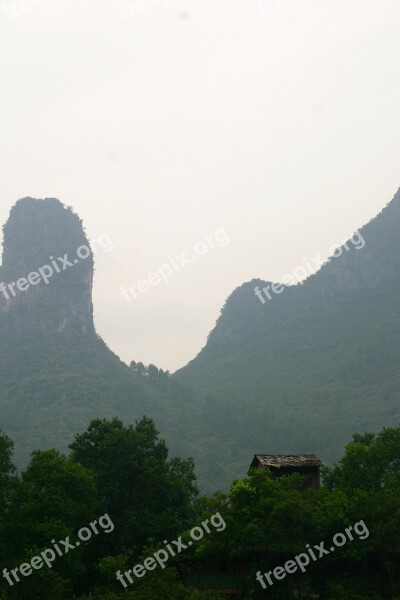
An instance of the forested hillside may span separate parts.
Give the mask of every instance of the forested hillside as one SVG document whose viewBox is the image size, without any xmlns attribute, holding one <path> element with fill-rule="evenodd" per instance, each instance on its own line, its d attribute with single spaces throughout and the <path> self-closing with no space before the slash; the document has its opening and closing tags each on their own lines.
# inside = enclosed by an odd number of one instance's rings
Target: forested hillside
<svg viewBox="0 0 400 600">
<path fill-rule="evenodd" d="M 199 469 L 200 479 L 205 478 L 213 484 L 228 481 L 232 475 L 242 475 L 254 453 L 316 452 L 327 462 L 337 459 L 342 452 L 345 441 L 353 431 L 376 430 L 385 425 L 395 425 L 400 419 L 400 277 L 400 191 L 391 203 L 372 221 L 359 231 L 365 243 L 349 244 L 337 258 L 333 258 L 303 284 L 290 286 L 263 303 L 255 296 L 255 287 L 263 288 L 271 282 L 255 280 L 238 287 L 228 299 L 205 347 L 195 359 L 174 375 L 177 381 L 190 385 L 195 395 L 194 426 L 199 445 L 194 453 Z"/>
<path fill-rule="evenodd" d="M 15 294 L 6 286 L 0 297 L 0 427 L 13 437 L 15 445 L 15 461 L 20 468 L 26 464 L 33 449 L 54 447 L 64 451 L 73 436 L 85 428 L 90 419 L 120 416 L 132 424 L 145 414 L 156 418 L 174 453 L 182 452 L 181 429 L 188 409 L 187 396 L 181 385 L 155 369 L 141 372 L 124 364 L 108 347 L 96 333 L 93 321 L 92 291 L 93 271 L 93 253 L 82 259 L 75 259 L 79 248 L 90 246 L 78 216 L 56 199 L 38 200 L 26 197 L 16 203 L 4 228 L 4 248 L 0 282 L 15 282 L 47 264 L 54 272 L 47 283 L 43 280 L 23 291 L 13 288 Z M 59 260 L 60 273 L 56 271 L 49 257 L 65 257 L 72 265 L 64 270 Z"/>
</svg>

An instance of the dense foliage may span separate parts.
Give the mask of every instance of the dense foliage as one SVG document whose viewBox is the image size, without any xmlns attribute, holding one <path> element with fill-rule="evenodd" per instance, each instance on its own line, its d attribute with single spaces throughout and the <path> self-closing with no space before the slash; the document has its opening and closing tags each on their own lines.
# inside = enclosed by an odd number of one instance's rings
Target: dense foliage
<svg viewBox="0 0 400 600">
<path fill-rule="evenodd" d="M 320 598 L 326 600 L 396 599 L 400 597 L 400 427 L 383 429 L 379 434 L 355 434 L 340 462 L 324 471 L 325 484 L 320 490 L 304 489 L 299 474 L 275 481 L 267 471 L 254 470 L 245 478 L 233 482 L 228 493 L 220 492 L 211 497 L 198 497 L 193 461 L 169 457 L 164 441 L 160 439 L 153 422 L 148 417 L 128 427 L 115 418 L 111 420 L 93 420 L 85 432 L 76 436 L 68 457 L 52 449 L 33 452 L 28 467 L 17 477 L 11 459 L 13 442 L 4 434 L 0 434 L 0 569 L 8 573 L 52 546 L 53 542 L 67 539 L 75 543 L 78 530 L 107 514 L 107 524 L 88 540 L 56 558 L 49 569 L 44 565 L 11 586 L 3 575 L 0 585 L 0 597 L 7 599 L 57 600 L 93 598 L 100 600 L 196 600 L 216 598 L 223 592 L 236 590 L 237 597 L 245 599 L 274 598 L 285 600 Z M 307 568 L 263 588 L 255 574 L 270 572 L 323 541 L 329 549 L 334 536 L 357 523 L 363 525 L 346 544 L 310 563 Z M 181 536 L 187 548 L 169 560 L 165 568 L 157 567 L 125 589 L 116 579 L 116 571 L 123 572 L 144 561 L 163 545 Z M 189 546 L 189 529 L 200 526 L 217 513 L 225 527 L 214 529 Z"/>
</svg>

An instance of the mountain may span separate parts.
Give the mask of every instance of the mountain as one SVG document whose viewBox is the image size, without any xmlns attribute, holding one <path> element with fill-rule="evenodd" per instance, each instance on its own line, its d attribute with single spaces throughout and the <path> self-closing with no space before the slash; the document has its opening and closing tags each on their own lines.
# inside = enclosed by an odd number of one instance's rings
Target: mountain
<svg viewBox="0 0 400 600">
<path fill-rule="evenodd" d="M 4 228 L 3 259 L 0 276 L 0 426 L 15 442 L 15 459 L 20 468 L 25 465 L 32 449 L 54 447 L 66 451 L 75 434 L 86 429 L 91 419 L 117 416 L 130 423 L 141 418 L 145 414 L 155 419 L 173 452 L 181 453 L 180 426 L 188 409 L 186 392 L 158 369 L 142 374 L 126 365 L 113 353 L 96 333 L 93 320 L 92 288 L 94 263 L 91 249 L 79 217 L 57 199 L 49 198 L 42 200 L 23 198 L 16 203 Z"/>
<path fill-rule="evenodd" d="M 383 211 L 337 250 L 331 259 L 300 285 L 277 286 L 258 279 L 243 284 L 231 293 L 207 342 L 197 357 L 171 377 L 153 367 L 146 369 L 139 363 L 128 367 L 107 346 L 94 329 L 92 300 L 93 256 L 79 216 L 56 199 L 23 198 L 16 203 L 4 228 L 3 259 L 0 275 L 0 427 L 15 440 L 17 465 L 24 466 L 32 449 L 54 447 L 65 451 L 76 433 L 84 431 L 91 419 L 117 416 L 130 424 L 145 414 L 154 419 L 173 455 L 193 456 L 202 489 L 210 492 L 245 474 L 255 453 L 317 453 L 326 463 L 338 459 L 354 431 L 377 430 L 386 425 L 396 425 L 400 419 L 400 309 L 400 191 Z"/>
<path fill-rule="evenodd" d="M 194 407 L 191 425 L 196 438 L 194 454 L 201 480 L 207 480 L 212 489 L 216 483 L 227 483 L 234 476 L 242 476 L 255 453 L 317 453 L 326 463 L 338 459 L 354 431 L 375 431 L 386 425 L 396 425 L 400 420 L 400 190 L 378 216 L 353 235 L 318 272 L 299 284 L 278 288 L 279 294 L 271 291 L 271 282 L 253 280 L 238 287 L 228 298 L 215 327 L 210 334 L 206 345 L 194 360 L 173 376 L 177 381 L 191 387 L 194 393 Z M 255 294 L 255 287 L 266 288 L 270 299 L 263 292 L 261 301 Z"/>
</svg>

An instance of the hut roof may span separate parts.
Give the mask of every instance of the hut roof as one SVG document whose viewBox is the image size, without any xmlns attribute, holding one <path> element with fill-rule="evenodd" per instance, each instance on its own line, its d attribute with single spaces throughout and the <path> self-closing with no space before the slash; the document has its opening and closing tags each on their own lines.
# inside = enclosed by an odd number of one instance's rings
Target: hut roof
<svg viewBox="0 0 400 600">
<path fill-rule="evenodd" d="M 303 467 L 318 467 L 323 465 L 322 461 L 314 454 L 297 454 L 275 455 L 255 454 L 251 466 L 252 467 L 260 466 L 267 468 L 275 468 L 296 467 L 294 468 Z"/>
</svg>

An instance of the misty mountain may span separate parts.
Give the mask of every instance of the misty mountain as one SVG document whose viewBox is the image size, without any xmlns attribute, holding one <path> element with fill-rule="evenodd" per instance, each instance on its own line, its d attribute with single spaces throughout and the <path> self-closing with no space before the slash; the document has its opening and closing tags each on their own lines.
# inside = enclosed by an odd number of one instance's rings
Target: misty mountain
<svg viewBox="0 0 400 600">
<path fill-rule="evenodd" d="M 240 286 L 229 296 L 205 347 L 194 360 L 171 377 L 154 367 L 145 370 L 140 363 L 127 367 L 94 331 L 92 298 L 93 256 L 80 218 L 56 199 L 21 199 L 13 208 L 5 227 L 0 299 L 0 427 L 15 440 L 17 463 L 23 467 L 32 449 L 55 447 L 64 451 L 76 433 L 85 430 L 91 418 L 117 416 L 130 424 L 145 414 L 154 419 L 172 454 L 194 457 L 202 488 L 209 491 L 229 483 L 233 477 L 245 475 L 254 453 L 317 453 L 326 463 L 337 459 L 354 431 L 377 430 L 386 425 L 396 425 L 400 419 L 399 331 L 400 191 L 381 213 L 350 239 L 319 271 L 300 284 L 270 288 L 274 284 L 257 279 Z M 256 290 L 268 289 L 261 298 L 256 295 Z M 138 357 L 132 339 L 132 355 Z"/>
<path fill-rule="evenodd" d="M 156 370 L 141 373 L 123 363 L 96 333 L 93 321 L 92 289 L 94 262 L 89 243 L 78 216 L 56 199 L 37 200 L 32 198 L 24 198 L 16 203 L 4 228 L 3 259 L 0 276 L 3 286 L 0 294 L 0 426 L 15 442 L 15 459 L 20 468 L 25 465 L 32 449 L 53 447 L 65 451 L 76 433 L 85 430 L 91 419 L 118 416 L 128 423 L 138 420 L 145 414 L 154 418 L 163 435 L 171 442 L 171 450 L 180 453 L 180 427 L 186 415 L 187 399 L 180 385 Z"/>
<path fill-rule="evenodd" d="M 396 425 L 400 419 L 400 277 L 400 190 L 379 215 L 360 230 L 314 275 L 301 284 L 288 286 L 275 293 L 267 289 L 270 299 L 264 294 L 261 301 L 255 294 L 255 288 L 268 288 L 272 282 L 253 280 L 238 287 L 228 298 L 215 327 L 210 334 L 206 345 L 195 359 L 174 375 L 177 381 L 191 386 L 195 396 L 193 423 L 196 438 L 194 455 L 202 477 L 213 483 L 229 481 L 234 475 L 242 476 L 255 453 L 317 453 L 326 462 L 338 459 L 354 431 L 375 431 L 385 425 Z"/>
</svg>

